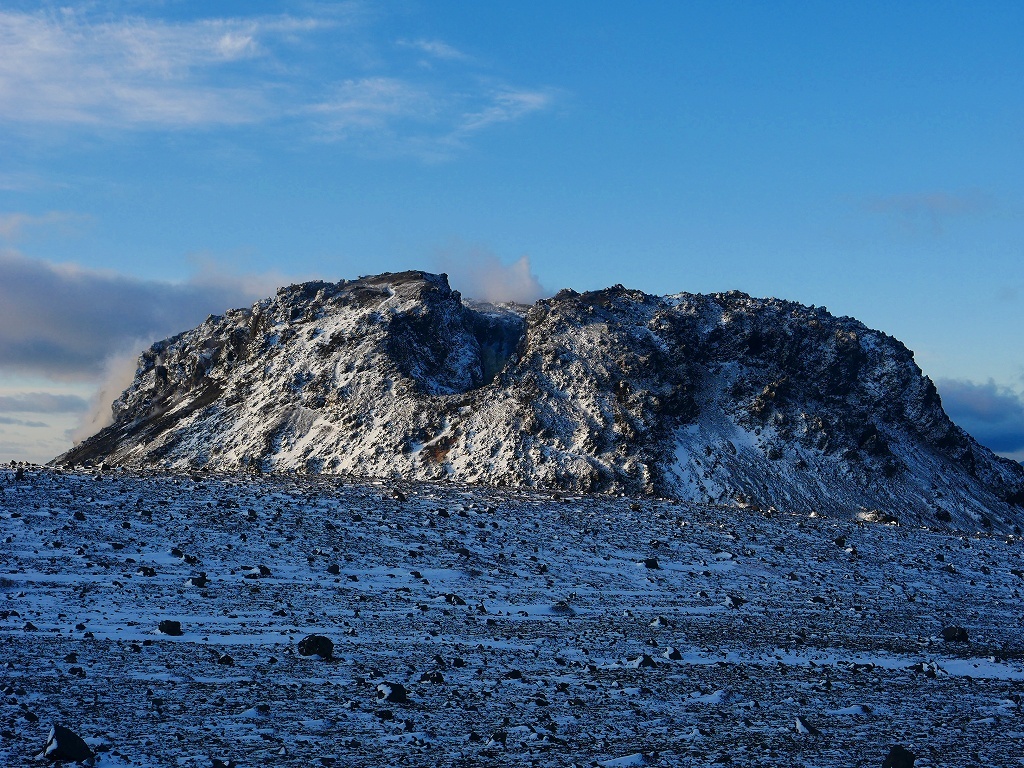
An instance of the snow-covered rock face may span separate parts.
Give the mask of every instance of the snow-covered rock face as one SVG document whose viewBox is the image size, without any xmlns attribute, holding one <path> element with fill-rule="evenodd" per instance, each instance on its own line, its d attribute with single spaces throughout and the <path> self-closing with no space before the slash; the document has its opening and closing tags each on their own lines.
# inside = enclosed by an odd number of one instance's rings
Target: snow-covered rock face
<svg viewBox="0 0 1024 768">
<path fill-rule="evenodd" d="M 280 289 L 276 297 L 208 320 L 194 330 L 156 344 L 141 356 L 135 382 L 114 404 L 115 423 L 57 460 L 191 468 L 279 470 L 432 480 L 448 478 L 482 484 L 673 496 L 686 499 L 841 514 L 879 514 L 936 525 L 1012 527 L 1020 522 L 1024 497 L 1024 468 L 996 457 L 948 420 L 932 384 L 901 343 L 852 319 L 832 317 L 825 309 L 741 294 L 651 296 L 619 286 L 585 294 L 566 291 L 529 307 L 465 303 L 443 276 L 408 271 L 335 284 L 316 282 Z"/>
</svg>

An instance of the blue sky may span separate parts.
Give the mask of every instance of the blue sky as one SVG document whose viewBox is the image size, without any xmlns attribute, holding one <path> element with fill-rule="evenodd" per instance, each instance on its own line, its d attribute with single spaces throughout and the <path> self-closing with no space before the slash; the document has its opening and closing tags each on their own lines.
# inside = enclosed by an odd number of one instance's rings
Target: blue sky
<svg viewBox="0 0 1024 768">
<path fill-rule="evenodd" d="M 269 294 L 276 285 L 306 278 L 337 279 L 410 268 L 445 270 L 466 294 L 531 298 L 568 286 L 582 291 L 619 283 L 656 293 L 738 290 L 825 306 L 893 334 L 913 349 L 956 420 L 998 451 L 1024 459 L 1024 88 L 1024 6 L 1019 3 L 437 2 L 6 3 L 0 9 L 0 458 L 49 458 L 95 426 L 141 347 L 215 313 Z"/>
</svg>

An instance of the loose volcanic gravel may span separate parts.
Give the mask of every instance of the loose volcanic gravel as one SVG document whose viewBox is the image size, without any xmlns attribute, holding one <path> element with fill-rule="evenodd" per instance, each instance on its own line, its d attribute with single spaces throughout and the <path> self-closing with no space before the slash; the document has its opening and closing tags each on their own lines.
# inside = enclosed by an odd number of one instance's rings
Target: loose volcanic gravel
<svg viewBox="0 0 1024 768">
<path fill-rule="evenodd" d="M 12 468 L 0 475 L 0 765 L 34 765 L 54 724 L 82 737 L 102 766 L 572 766 L 881 766 L 895 745 L 914 753 L 917 766 L 1008 766 L 1024 764 L 1023 548 L 1019 537 L 948 532 L 793 515 L 781 511 L 425 484 L 366 482 L 316 477 L 69 472 L 31 466 L 17 482 Z"/>
</svg>

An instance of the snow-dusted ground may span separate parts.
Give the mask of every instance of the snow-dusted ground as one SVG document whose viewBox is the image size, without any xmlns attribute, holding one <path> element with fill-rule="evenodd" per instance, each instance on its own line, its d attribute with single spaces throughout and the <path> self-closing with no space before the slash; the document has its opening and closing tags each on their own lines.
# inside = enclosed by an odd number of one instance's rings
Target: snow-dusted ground
<svg viewBox="0 0 1024 768">
<path fill-rule="evenodd" d="M 210 766 L 213 758 L 246 766 L 349 766 L 604 765 L 879 766 L 894 743 L 910 747 L 921 766 L 1007 766 L 1024 764 L 1023 546 L 1019 537 L 954 535 L 904 527 L 672 502 L 568 496 L 431 484 L 396 485 L 298 476 L 79 474 L 34 468 L 21 483 L 0 472 L 0 766 L 33 765 L 53 722 L 68 726 L 99 750 L 101 766 Z M 312 632 L 334 641 L 335 661 L 297 655 L 297 642 Z M 377 697 L 380 682 L 403 684 L 409 703 L 387 703 Z M 967 628 L 969 643 L 944 642 L 938 635 L 949 624 Z M 181 637 L 157 633 L 164 619 L 181 621 Z M 796 716 L 810 722 L 822 735 L 798 733 Z M 187 582 L 203 573 L 210 579 L 204 588 Z"/>
</svg>

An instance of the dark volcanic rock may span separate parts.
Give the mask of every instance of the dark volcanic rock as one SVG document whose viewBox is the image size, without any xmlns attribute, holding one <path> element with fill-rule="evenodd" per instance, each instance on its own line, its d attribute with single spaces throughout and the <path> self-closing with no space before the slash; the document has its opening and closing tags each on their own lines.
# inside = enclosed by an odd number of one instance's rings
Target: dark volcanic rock
<svg viewBox="0 0 1024 768">
<path fill-rule="evenodd" d="M 955 526 L 1009 531 L 1021 524 L 1024 466 L 996 457 L 948 419 L 933 385 L 901 342 L 854 320 L 788 301 L 754 298 L 739 292 L 653 296 L 619 286 L 581 294 L 565 290 L 530 307 L 473 304 L 451 290 L 444 275 L 405 271 L 338 283 L 313 282 L 280 289 L 275 297 L 211 318 L 195 329 L 155 344 L 141 356 L 135 381 L 113 405 L 114 423 L 56 460 L 63 463 L 110 460 L 110 464 L 342 473 L 407 481 L 445 478 L 486 484 L 672 497 L 766 508 L 785 498 L 786 511 L 868 515 L 873 520 L 931 523 L 939 513 Z"/>
<path fill-rule="evenodd" d="M 389 682 L 384 682 L 377 685 L 376 689 L 378 698 L 388 703 L 404 704 L 409 702 L 407 691 L 402 684 Z"/>
<path fill-rule="evenodd" d="M 183 633 L 180 621 L 174 620 L 161 620 L 158 626 L 158 629 L 160 633 L 171 636 L 181 636 Z"/>
<path fill-rule="evenodd" d="M 949 642 L 954 642 L 965 643 L 969 641 L 968 631 L 964 628 L 959 626 L 950 626 L 945 628 L 941 631 L 941 635 L 944 641 Z"/>
<path fill-rule="evenodd" d="M 900 745 L 894 745 L 889 752 L 882 764 L 882 768 L 914 768 L 916 758 L 913 752 Z"/>
<path fill-rule="evenodd" d="M 298 651 L 300 655 L 307 656 L 317 655 L 324 659 L 329 660 L 333 658 L 334 643 L 331 639 L 321 635 L 313 635 L 303 637 L 298 644 Z"/>
<path fill-rule="evenodd" d="M 67 728 L 58 724 L 54 724 L 50 731 L 49 735 L 42 751 L 38 756 L 38 759 L 45 759 L 54 762 L 68 762 L 92 764 L 94 757 L 93 752 L 82 738 Z"/>
</svg>

